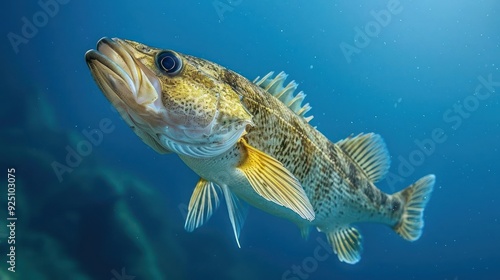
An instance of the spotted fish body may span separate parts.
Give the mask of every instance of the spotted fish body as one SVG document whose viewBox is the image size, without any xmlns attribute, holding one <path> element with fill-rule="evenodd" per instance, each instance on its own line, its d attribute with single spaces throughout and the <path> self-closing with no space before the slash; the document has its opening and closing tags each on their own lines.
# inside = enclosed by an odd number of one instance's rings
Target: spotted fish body
<svg viewBox="0 0 500 280">
<path fill-rule="evenodd" d="M 333 143 L 308 123 L 312 117 L 305 117 L 311 106 L 301 104 L 305 96 L 302 92 L 295 94 L 296 84 L 292 82 L 285 86 L 286 73 L 273 76 L 273 72 L 252 82 L 238 74 L 214 63 L 190 56 L 149 47 L 130 41 L 103 39 L 107 45 L 87 54 L 87 61 L 98 84 L 111 102 L 120 103 L 126 112 L 121 114 L 130 125 L 142 124 L 140 131 L 134 130 L 149 145 L 159 152 L 175 152 L 194 171 L 201 177 L 193 192 L 185 228 L 191 231 L 206 222 L 218 206 L 220 192 L 224 195 L 237 242 L 245 217 L 245 202 L 264 211 L 289 220 L 298 225 L 305 236 L 312 226 L 326 234 L 340 260 L 349 263 L 359 262 L 362 249 L 361 234 L 350 224 L 360 222 L 377 222 L 390 226 L 405 239 L 412 241 L 420 237 L 423 227 L 423 212 L 434 184 L 434 175 L 428 175 L 402 191 L 391 195 L 383 193 L 373 184 L 386 175 L 390 163 L 389 156 L 381 137 L 375 134 L 362 134 Z M 141 88 L 144 81 L 136 83 L 134 97 L 154 96 L 145 110 L 124 101 L 130 93 L 117 86 L 115 72 L 124 81 L 134 80 L 133 66 L 140 70 L 153 86 L 144 86 L 145 92 Z M 177 117 L 175 123 L 169 119 L 173 114 Z M 147 92 L 151 88 L 156 88 L 155 93 Z M 178 69 L 172 61 L 183 66 Z M 182 119 L 183 112 L 190 121 Z M 100 69 L 101 64 L 109 66 Z M 163 118 L 165 123 L 156 121 Z"/>
</svg>

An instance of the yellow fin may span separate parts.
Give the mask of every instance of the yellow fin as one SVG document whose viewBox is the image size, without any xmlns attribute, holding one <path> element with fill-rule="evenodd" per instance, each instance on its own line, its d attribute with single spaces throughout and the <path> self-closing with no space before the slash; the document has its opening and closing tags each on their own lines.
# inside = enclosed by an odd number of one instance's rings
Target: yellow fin
<svg viewBox="0 0 500 280">
<path fill-rule="evenodd" d="M 190 232 L 204 224 L 208 220 L 219 205 L 219 197 L 218 193 L 219 187 L 213 183 L 206 180 L 201 177 L 194 190 L 190 200 L 188 208 L 188 212 L 185 223 L 185 229 Z"/>
<path fill-rule="evenodd" d="M 435 182 L 435 176 L 431 174 L 420 179 L 416 182 L 405 189 L 393 195 L 400 198 L 405 202 L 402 215 L 398 224 L 394 226 L 394 230 L 405 239 L 410 241 L 414 241 L 420 238 L 424 226 L 423 213 L 426 205 L 430 198 Z"/>
<path fill-rule="evenodd" d="M 344 227 L 336 230 L 332 232 L 327 233 L 328 240 L 333 247 L 334 251 L 337 255 L 340 261 L 345 262 L 350 264 L 354 264 L 358 262 L 361 258 L 362 248 L 362 236 L 356 228 L 352 227 Z"/>
<path fill-rule="evenodd" d="M 251 146 L 242 138 L 240 142 L 247 151 L 247 156 L 245 160 L 238 168 L 243 172 L 256 193 L 264 198 L 277 204 L 289 208 L 305 219 L 312 221 L 315 215 L 313 208 L 300 183 L 280 162 L 268 155 L 258 150 Z"/>
</svg>

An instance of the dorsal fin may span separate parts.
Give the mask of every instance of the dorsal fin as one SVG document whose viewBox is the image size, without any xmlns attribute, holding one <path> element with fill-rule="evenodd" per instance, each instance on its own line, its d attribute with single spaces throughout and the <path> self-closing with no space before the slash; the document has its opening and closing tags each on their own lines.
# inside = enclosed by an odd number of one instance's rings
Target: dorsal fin
<svg viewBox="0 0 500 280">
<path fill-rule="evenodd" d="M 360 134 L 354 137 L 349 137 L 339 141 L 336 144 L 355 161 L 372 182 L 376 182 L 383 178 L 387 174 L 390 164 L 390 157 L 385 144 L 380 135 L 372 133 Z"/>
<path fill-rule="evenodd" d="M 304 118 L 308 123 L 314 116 L 304 116 L 308 111 L 312 109 L 308 102 L 304 106 L 302 103 L 306 96 L 303 91 L 301 91 L 294 95 L 295 91 L 297 88 L 298 84 L 293 80 L 284 87 L 284 82 L 288 76 L 286 73 L 282 72 L 273 77 L 274 72 L 270 72 L 262 78 L 259 76 L 252 82 L 259 86 L 278 99 L 298 115 Z"/>
</svg>

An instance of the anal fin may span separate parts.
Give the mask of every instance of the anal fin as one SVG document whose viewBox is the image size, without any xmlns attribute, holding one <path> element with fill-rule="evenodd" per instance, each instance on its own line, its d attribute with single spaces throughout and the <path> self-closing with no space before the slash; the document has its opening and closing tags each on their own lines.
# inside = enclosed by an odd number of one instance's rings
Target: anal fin
<svg viewBox="0 0 500 280">
<path fill-rule="evenodd" d="M 257 194 L 270 201 L 290 209 L 305 219 L 312 221 L 315 216 L 314 210 L 299 181 L 295 178 L 293 174 L 284 167 L 281 162 L 251 146 L 243 138 L 239 141 L 246 150 L 246 159 L 242 162 L 238 168 L 242 171 Z"/>
<path fill-rule="evenodd" d="M 362 248 L 362 236 L 356 228 L 352 227 L 342 227 L 326 234 L 329 242 L 333 247 L 334 252 L 336 253 L 340 261 L 345 262 L 350 264 L 354 264 L 358 262 L 361 258 Z"/>
</svg>

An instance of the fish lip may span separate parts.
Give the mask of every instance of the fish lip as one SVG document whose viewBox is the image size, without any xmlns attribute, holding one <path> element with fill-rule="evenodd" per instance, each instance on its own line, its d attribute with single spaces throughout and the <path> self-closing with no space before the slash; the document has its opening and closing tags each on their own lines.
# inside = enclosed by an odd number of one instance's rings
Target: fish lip
<svg viewBox="0 0 500 280">
<path fill-rule="evenodd" d="M 167 124 L 164 117 L 165 112 L 163 104 L 161 102 L 161 87 L 158 78 L 137 59 L 133 56 L 135 51 L 126 41 L 116 38 L 103 37 L 97 43 L 96 49 L 91 49 L 85 53 L 85 59 L 93 77 L 103 93 L 129 126 L 131 126 L 134 130 L 138 129 L 149 135 L 154 134 L 150 130 L 157 128 L 165 127 Z M 142 96 L 148 96 L 149 100 L 141 100 L 141 91 L 143 92 Z M 167 152 L 163 149 L 156 149 L 161 153 Z M 144 86 L 149 83 L 150 86 Z"/>
<path fill-rule="evenodd" d="M 135 81 L 132 80 L 133 76 L 130 72 L 130 66 L 121 65 L 116 62 L 117 57 L 125 55 L 131 56 L 127 52 L 126 54 L 119 50 L 123 49 L 123 47 L 118 45 L 114 40 L 106 37 L 102 37 L 98 42 L 95 51 L 94 49 L 90 50 L 85 53 L 85 57 L 87 64 L 92 70 L 102 72 L 102 70 L 98 69 L 94 63 L 99 62 L 100 63 L 114 73 L 119 75 L 120 78 L 127 82 L 129 89 L 134 92 L 138 89 L 135 86 Z M 115 54 L 111 53 L 115 51 Z"/>
<path fill-rule="evenodd" d="M 162 110 L 161 97 L 162 91 L 158 77 L 139 61 L 134 55 L 135 50 L 125 41 L 118 38 L 113 38 L 103 37 L 97 43 L 96 49 L 87 51 L 85 55 L 86 62 L 92 73 L 95 79 L 108 99 L 113 103 L 121 101 L 135 111 L 145 113 L 151 109 L 157 112 Z M 145 89 L 145 80 L 147 80 L 151 86 Z"/>
</svg>

